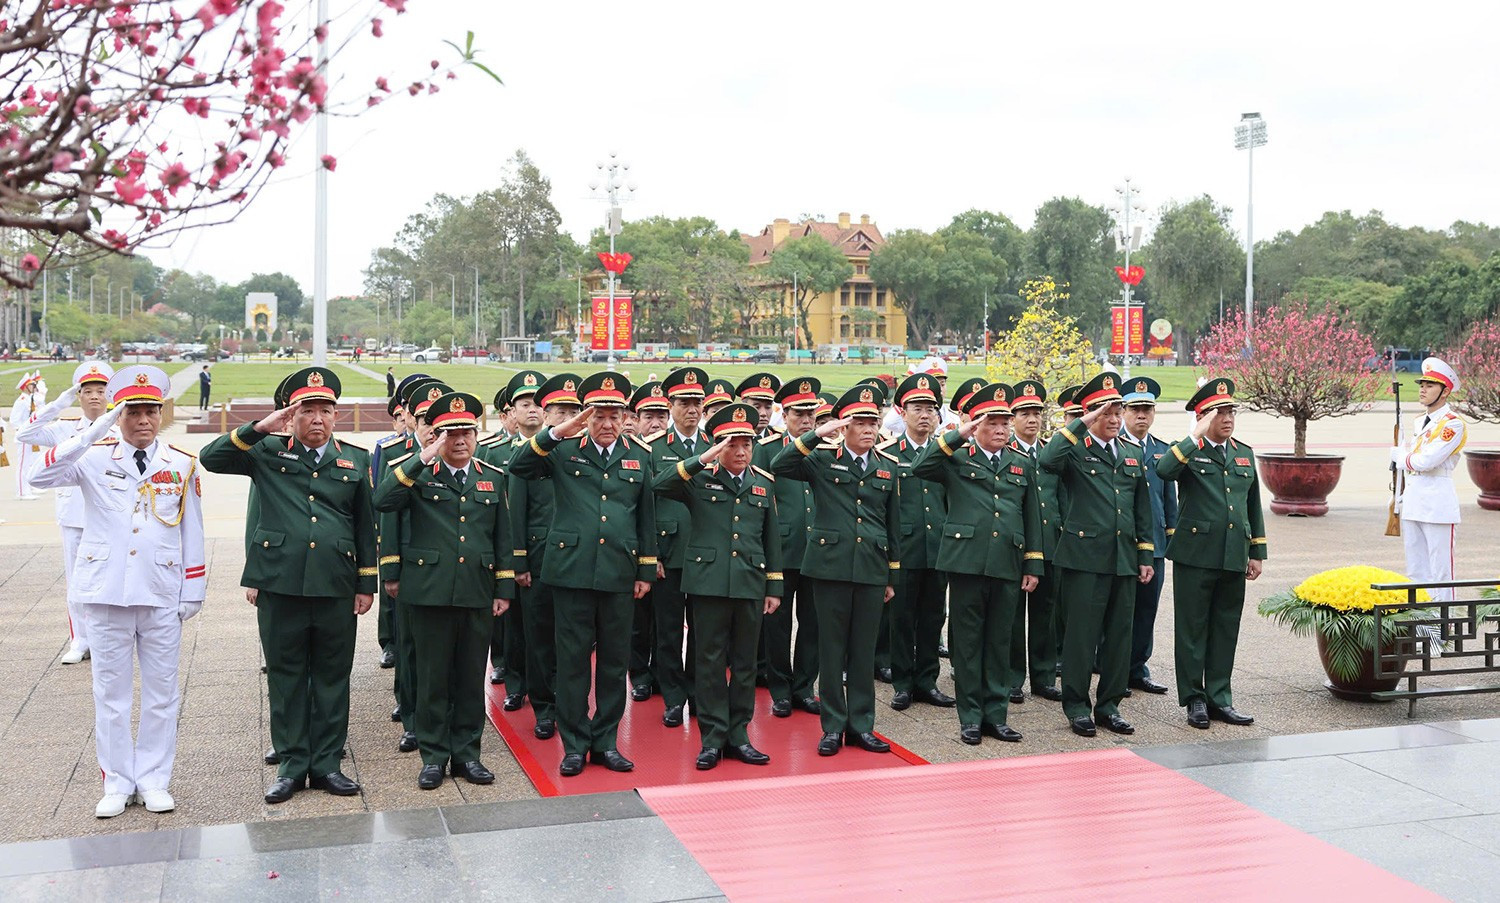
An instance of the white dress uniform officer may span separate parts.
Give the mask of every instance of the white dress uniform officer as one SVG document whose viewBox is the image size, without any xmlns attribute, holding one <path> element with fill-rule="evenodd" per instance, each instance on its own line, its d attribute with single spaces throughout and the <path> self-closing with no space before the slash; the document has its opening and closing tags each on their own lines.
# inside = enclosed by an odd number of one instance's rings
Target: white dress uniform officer
<svg viewBox="0 0 1500 903">
<path fill-rule="evenodd" d="M 28 481 L 30 472 L 35 469 L 32 465 L 40 451 L 39 446 L 20 440 L 19 432 L 33 420 L 46 401 L 40 378 L 40 371 L 23 373 L 17 384 L 18 395 L 13 404 L 9 417 L 11 433 L 16 443 L 16 497 L 20 500 L 32 500 L 38 498 L 34 488 Z"/>
<path fill-rule="evenodd" d="M 116 373 L 106 389 L 114 407 L 85 430 L 46 452 L 35 478 L 38 486 L 77 486 L 84 500 L 85 524 L 68 593 L 83 614 L 92 653 L 96 747 L 105 789 L 94 813 L 102 819 L 119 815 L 130 801 L 140 800 L 150 812 L 166 812 L 176 807 L 168 789 L 175 754 L 179 701 L 178 672 L 182 622 L 197 614 L 205 597 L 206 575 L 200 489 L 195 458 L 158 440 L 162 403 L 170 384 L 166 373 L 152 366 L 131 366 Z M 139 651 L 141 714 L 136 738 L 132 739 L 133 656 Z M 121 439 L 103 439 L 118 420 Z"/>
<path fill-rule="evenodd" d="M 107 409 L 106 386 L 114 371 L 106 362 L 86 362 L 75 368 L 71 385 L 50 404 L 37 413 L 32 421 L 17 432 L 17 442 L 40 448 L 42 452 L 31 456 L 33 469 L 40 466 L 43 453 L 71 437 L 87 430 Z M 63 561 L 67 585 L 71 589 L 74 584 L 73 565 L 85 525 L 83 496 L 74 487 L 58 487 L 54 495 L 57 517 L 63 540 Z M 89 647 L 84 623 L 75 603 L 68 604 L 70 643 L 60 660 L 64 664 L 76 664 L 89 657 Z M 82 418 L 61 418 L 62 414 L 77 400 L 82 410 Z M 118 440 L 118 432 L 112 427 L 109 434 Z"/>
<path fill-rule="evenodd" d="M 1454 536 L 1460 518 L 1459 505 L 1451 476 L 1467 438 L 1465 422 L 1449 408 L 1448 397 L 1461 386 L 1456 370 L 1436 356 L 1424 359 L 1422 374 L 1418 379 L 1419 397 L 1425 413 L 1416 419 L 1409 441 L 1391 449 L 1391 461 L 1403 470 L 1404 490 L 1399 501 L 1408 577 L 1414 582 L 1438 582 L 1454 580 Z M 1453 597 L 1452 589 L 1430 589 L 1433 601 L 1450 601 Z"/>
</svg>

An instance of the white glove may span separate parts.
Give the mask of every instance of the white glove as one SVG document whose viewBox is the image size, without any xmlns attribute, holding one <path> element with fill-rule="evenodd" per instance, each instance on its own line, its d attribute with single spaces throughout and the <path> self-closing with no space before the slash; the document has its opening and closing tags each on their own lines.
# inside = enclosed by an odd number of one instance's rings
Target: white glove
<svg viewBox="0 0 1500 903">
<path fill-rule="evenodd" d="M 58 396 L 57 401 L 61 403 L 64 408 L 71 406 L 72 402 L 77 398 L 80 389 L 79 384 L 71 384 Z"/>
<path fill-rule="evenodd" d="M 200 601 L 183 601 L 179 603 L 179 616 L 181 621 L 185 622 L 198 614 L 204 604 Z"/>
<path fill-rule="evenodd" d="M 1394 446 L 1390 448 L 1390 458 L 1391 462 L 1399 467 L 1404 466 L 1406 454 L 1404 447 L 1400 446 Z"/>
</svg>

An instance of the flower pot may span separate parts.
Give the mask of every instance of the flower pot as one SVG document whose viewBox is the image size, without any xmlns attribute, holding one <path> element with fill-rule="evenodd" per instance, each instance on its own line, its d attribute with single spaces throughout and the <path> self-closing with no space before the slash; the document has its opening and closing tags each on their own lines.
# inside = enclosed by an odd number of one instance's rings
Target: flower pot
<svg viewBox="0 0 1500 903">
<path fill-rule="evenodd" d="M 1500 511 L 1500 449 L 1466 450 L 1465 458 L 1469 475 L 1480 491 L 1478 505 L 1485 510 Z"/>
<path fill-rule="evenodd" d="M 1297 516 L 1322 516 L 1328 512 L 1327 497 L 1336 486 L 1340 478 L 1344 457 L 1337 455 L 1308 455 L 1299 457 L 1288 453 L 1262 453 L 1257 455 L 1262 480 L 1273 496 L 1269 507 L 1273 514 Z"/>
<path fill-rule="evenodd" d="M 1333 674 L 1328 657 L 1327 644 L 1323 634 L 1320 630 L 1316 635 L 1320 660 L 1327 676 L 1324 686 L 1337 698 L 1345 700 L 1371 702 L 1390 702 L 1372 697 L 1373 692 L 1394 690 L 1401 678 L 1397 676 L 1382 678 L 1375 677 L 1374 657 L 1368 653 L 1361 656 L 1362 665 L 1360 673 L 1353 680 L 1345 681 L 1339 679 Z M 1393 643 L 1382 650 L 1382 654 L 1394 654 L 1396 650 Z M 1406 668 L 1407 662 L 1402 662 L 1402 671 Z"/>
</svg>

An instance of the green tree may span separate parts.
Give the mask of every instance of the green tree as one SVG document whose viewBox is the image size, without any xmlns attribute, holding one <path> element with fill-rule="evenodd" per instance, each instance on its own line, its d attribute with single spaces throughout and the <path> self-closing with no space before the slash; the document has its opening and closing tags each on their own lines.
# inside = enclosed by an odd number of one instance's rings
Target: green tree
<svg viewBox="0 0 1500 903">
<path fill-rule="evenodd" d="M 83 305 L 63 303 L 50 305 L 45 320 L 50 337 L 54 341 L 75 344 L 87 341 L 94 328 L 94 318 L 90 316 Z"/>
<path fill-rule="evenodd" d="M 1002 269 L 984 236 L 963 230 L 945 231 L 930 234 L 915 230 L 897 230 L 887 237 L 887 241 L 871 257 L 870 276 L 876 284 L 893 292 L 896 302 L 907 313 L 908 345 L 921 348 L 939 337 L 957 338 L 977 332 L 985 294 L 996 295 Z"/>
<path fill-rule="evenodd" d="M 1070 285 L 1070 297 L 1061 303 L 1060 311 L 1074 318 L 1086 334 L 1101 335 L 1107 322 L 1108 308 L 1118 292 L 1118 282 L 1113 271 L 1114 260 L 1113 219 L 1103 207 L 1088 204 L 1080 199 L 1059 197 L 1047 201 L 1038 208 L 1033 226 L 1028 235 L 1029 253 L 1028 277 L 1039 277 L 1049 273 L 1060 284 Z"/>
<path fill-rule="evenodd" d="M 1192 360 L 1192 340 L 1214 319 L 1222 292 L 1232 291 L 1244 273 L 1244 255 L 1230 228 L 1230 210 L 1204 195 L 1184 203 L 1169 202 L 1161 208 L 1153 237 L 1143 254 L 1147 280 L 1154 298 L 1158 302 L 1157 315 L 1168 317 L 1174 324 L 1174 332 L 1182 342 L 1178 350 L 1182 360 Z"/>
<path fill-rule="evenodd" d="M 1402 283 L 1399 296 L 1388 309 L 1384 332 L 1405 337 L 1405 344 L 1419 348 L 1442 348 L 1457 341 L 1473 323 L 1494 318 L 1500 311 L 1500 252 L 1477 266 L 1458 260 L 1440 260 L 1425 272 L 1409 278 Z"/>
<path fill-rule="evenodd" d="M 748 249 L 735 232 L 725 233 L 713 220 L 703 217 L 679 218 L 655 217 L 626 222 L 615 243 L 616 251 L 630 253 L 633 259 L 622 278 L 622 287 L 633 292 L 640 321 L 636 331 L 637 337 L 675 342 L 691 336 L 702 342 L 710 339 L 714 323 L 722 318 L 715 305 L 724 303 L 728 286 L 745 277 L 748 262 Z M 590 252 L 608 251 L 609 239 L 600 228 L 590 237 Z"/>
<path fill-rule="evenodd" d="M 1094 368 L 1092 345 L 1078 330 L 1072 318 L 1059 312 L 1058 304 L 1067 300 L 1066 286 L 1060 286 L 1048 276 L 1025 283 L 1018 297 L 1027 306 L 993 347 L 993 357 L 987 369 L 988 379 L 1012 383 L 1034 378 L 1054 389 L 1083 381 Z"/>
<path fill-rule="evenodd" d="M 843 284 L 854 274 L 854 268 L 846 256 L 820 235 L 812 233 L 804 236 L 784 240 L 773 252 L 769 263 L 761 270 L 768 280 L 785 285 L 790 292 L 797 320 L 802 333 L 804 346 L 811 347 L 813 340 L 808 320 L 812 301 L 818 294 L 838 292 Z"/>
</svg>

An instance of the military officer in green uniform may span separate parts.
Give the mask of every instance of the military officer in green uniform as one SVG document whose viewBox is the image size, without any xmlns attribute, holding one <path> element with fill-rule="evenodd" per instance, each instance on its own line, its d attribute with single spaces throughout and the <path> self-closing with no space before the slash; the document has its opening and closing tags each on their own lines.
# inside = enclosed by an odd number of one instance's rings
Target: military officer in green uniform
<svg viewBox="0 0 1500 903">
<path fill-rule="evenodd" d="M 874 656 L 881 611 L 894 595 L 895 572 L 900 569 L 899 553 L 901 533 L 896 459 L 876 448 L 880 409 L 875 388 L 856 385 L 839 398 L 836 418 L 794 439 L 772 462 L 775 475 L 812 484 L 816 508 L 803 565 L 804 577 L 813 579 L 818 621 L 822 736 L 818 744 L 819 756 L 837 755 L 844 741 L 872 752 L 890 752 L 889 744 L 874 734 Z M 839 443 L 819 443 L 839 430 L 843 434 Z"/>
<path fill-rule="evenodd" d="M 551 472 L 528 478 L 517 477 L 508 466 L 507 487 L 514 560 L 511 569 L 515 571 L 522 617 L 531 705 L 535 721 L 533 732 L 538 739 L 549 739 L 556 734 L 558 667 L 553 589 L 540 577 L 555 508 Z M 582 377 L 564 372 L 543 381 L 533 399 L 542 409 L 542 429 L 532 435 L 516 438 L 508 465 L 514 465 L 514 455 L 544 430 L 565 423 L 581 410 L 577 387 Z"/>
<path fill-rule="evenodd" d="M 889 684 L 893 682 L 891 643 L 892 617 L 893 605 L 887 605 L 882 608 L 877 636 L 874 664 L 874 679 Z M 878 377 L 866 377 L 856 382 L 855 387 L 865 386 L 874 389 L 880 422 L 884 423 L 893 389 Z M 877 433 L 877 445 L 881 445 L 893 437 L 881 426 Z"/>
<path fill-rule="evenodd" d="M 565 752 L 559 770 L 564 777 L 581 774 L 585 756 L 613 771 L 630 771 L 635 765 L 617 749 L 617 732 L 625 701 L 625 686 L 633 605 L 646 595 L 657 575 L 654 493 L 649 489 L 650 448 L 620 433 L 631 385 L 622 374 L 604 370 L 590 375 L 577 386 L 585 410 L 561 425 L 543 430 L 517 450 L 511 465 L 511 476 L 526 479 L 552 475 L 556 507 L 541 576 L 554 590 L 558 665 L 557 714 Z M 589 716 L 590 689 L 595 697 L 595 715 Z M 591 650 L 598 661 L 591 670 Z"/>
<path fill-rule="evenodd" d="M 489 660 L 491 664 L 489 680 L 492 685 L 503 685 L 507 686 L 504 704 L 507 711 L 514 711 L 524 704 L 525 694 L 524 667 L 519 655 L 512 657 L 507 655 L 510 644 L 512 615 L 519 610 L 519 605 L 507 610 L 506 616 L 493 618 Z M 502 386 L 495 394 L 493 401 L 497 425 L 496 431 L 478 441 L 472 456 L 487 463 L 493 463 L 491 458 L 507 458 L 512 435 L 508 425 L 514 413 L 508 395 L 508 386 Z M 519 629 L 514 633 L 519 636 Z"/>
<path fill-rule="evenodd" d="M 736 388 L 736 394 L 740 400 L 751 405 L 757 412 L 758 418 L 756 438 L 764 438 L 772 433 L 771 420 L 776 396 L 782 386 L 782 382 L 775 374 L 763 372 L 751 375 L 740 382 Z"/>
<path fill-rule="evenodd" d="M 1232 379 L 1209 379 L 1186 404 L 1197 417 L 1190 435 L 1172 446 L 1156 465 L 1162 478 L 1176 483 L 1179 501 L 1177 527 L 1168 545 L 1167 556 L 1174 562 L 1175 663 L 1179 704 L 1186 707 L 1189 725 L 1207 730 L 1210 719 L 1238 725 L 1252 724 L 1254 718 L 1233 708 L 1231 679 L 1247 580 L 1258 579 L 1268 553 L 1258 477 L 1252 447 L 1233 437 L 1237 410 Z"/>
<path fill-rule="evenodd" d="M 1166 571 L 1164 557 L 1168 541 L 1174 532 L 1177 518 L 1177 495 L 1175 483 L 1161 479 L 1158 470 L 1158 462 L 1170 453 L 1170 446 L 1150 432 L 1161 388 L 1156 381 L 1146 377 L 1132 377 L 1123 384 L 1124 423 L 1120 435 L 1121 440 L 1137 447 L 1145 464 L 1153 512 L 1155 557 L 1153 581 L 1137 586 L 1133 614 L 1131 662 L 1128 683 L 1129 689 L 1164 695 L 1169 687 L 1151 679 L 1148 661 L 1153 651 L 1155 622 Z"/>
<path fill-rule="evenodd" d="M 653 485 L 658 495 L 686 505 L 694 529 L 684 540 L 683 589 L 691 595 L 695 614 L 696 650 L 694 709 L 702 741 L 696 766 L 700 771 L 715 768 L 724 755 L 752 765 L 766 765 L 771 758 L 750 744 L 748 726 L 754 711 L 756 650 L 763 616 L 777 610 L 782 592 L 781 539 L 776 518 L 774 479 L 766 471 L 750 466 L 758 412 L 750 404 L 734 403 L 722 408 L 708 424 L 714 445 L 658 474 Z"/>
<path fill-rule="evenodd" d="M 1040 467 L 1058 475 L 1069 496 L 1055 564 L 1061 571 L 1062 604 L 1067 608 L 1063 641 L 1062 704 L 1074 734 L 1094 737 L 1098 724 L 1117 734 L 1132 734 L 1135 728 L 1119 714 L 1118 705 L 1127 689 L 1135 583 L 1149 583 L 1154 576 L 1154 529 L 1144 463 L 1135 447 L 1119 442 L 1123 411 L 1116 374 L 1105 372 L 1094 377 L 1077 392 L 1077 402 L 1087 412 L 1056 432 L 1040 454 Z M 1097 693 L 1091 707 L 1090 689 L 1096 655 L 1100 674 Z"/>
<path fill-rule="evenodd" d="M 766 684 L 772 697 L 772 715 L 789 718 L 795 706 L 815 715 L 822 713 L 815 686 L 818 675 L 816 609 L 811 582 L 802 578 L 802 568 L 814 507 L 812 487 L 807 481 L 783 480 L 774 483 L 784 580 L 780 606 L 762 619 L 762 644 L 764 651 Z M 820 380 L 805 376 L 786 380 L 774 399 L 781 407 L 787 429 L 756 440 L 753 460 L 756 467 L 768 471 L 776 455 L 792 444 L 793 439 L 815 428 L 814 413 L 819 404 Z"/>
<path fill-rule="evenodd" d="M 941 707 L 953 707 L 956 700 L 936 687 L 940 669 L 938 653 L 948 591 L 945 572 L 937 567 L 941 533 L 947 510 L 943 482 L 919 478 L 912 469 L 933 444 L 934 433 L 939 424 L 939 386 L 936 378 L 924 372 L 907 377 L 895 390 L 895 407 L 905 428 L 903 433 L 877 447 L 897 458 L 901 500 L 902 545 L 895 597 L 889 607 L 893 709 L 905 710 L 914 700 Z"/>
<path fill-rule="evenodd" d="M 406 389 L 415 382 L 430 378 L 426 374 L 416 373 L 403 378 L 398 384 L 388 401 L 388 409 L 393 425 L 393 433 L 378 440 L 370 456 L 372 485 L 379 482 L 389 460 L 384 454 L 385 447 L 402 445 L 414 432 L 415 424 L 408 416 L 405 406 Z M 378 662 L 381 668 L 394 668 L 396 664 L 395 601 L 387 598 L 382 590 L 378 599 L 379 605 L 377 638 L 382 652 Z M 278 409 L 286 405 L 285 401 L 277 400 L 274 405 Z"/>
<path fill-rule="evenodd" d="M 838 395 L 830 391 L 818 391 L 819 402 L 814 411 L 814 424 L 815 428 L 833 419 L 835 405 L 838 400 Z"/>
<path fill-rule="evenodd" d="M 510 559 L 502 471 L 473 458 L 482 401 L 466 393 L 448 393 L 435 400 L 422 415 L 438 437 L 415 455 L 393 461 L 391 479 L 383 480 L 373 502 L 379 511 L 405 511 L 411 531 L 401 553 L 403 568 L 399 589 L 416 652 L 418 694 L 415 715 L 416 734 L 423 762 L 417 785 L 426 791 L 440 786 L 447 770 L 473 784 L 491 784 L 495 776 L 479 760 L 485 709 L 483 687 L 478 677 L 487 653 L 492 619 L 505 613 L 513 572 L 505 568 Z"/>
<path fill-rule="evenodd" d="M 1038 459 L 1041 446 L 1040 435 L 1046 411 L 1047 390 L 1040 380 L 1028 379 L 1017 382 L 1011 407 L 1013 416 L 1011 448 L 1030 462 L 1031 478 L 1038 491 L 1042 534 L 1043 569 L 1036 589 L 1026 593 L 1025 605 L 1018 605 L 1011 635 L 1010 702 L 1024 701 L 1023 684 L 1029 675 L 1032 694 L 1053 701 L 1061 701 L 1062 694 L 1055 684 L 1059 649 L 1054 610 L 1057 598 L 1057 576 L 1052 566 L 1061 529 L 1058 474 L 1039 468 Z"/>
<path fill-rule="evenodd" d="M 359 786 L 340 772 L 340 759 L 348 733 L 349 689 L 358 615 L 370 609 L 377 580 L 376 528 L 372 506 L 368 452 L 333 438 L 340 384 L 334 372 L 313 366 L 300 371 L 290 385 L 289 405 L 211 442 L 199 458 L 206 470 L 250 476 L 255 485 L 259 511 L 241 584 L 257 590 L 257 618 L 266 662 L 272 741 L 280 760 L 277 778 L 264 795 L 268 803 L 286 802 L 310 777 L 313 787 L 338 795 L 357 795 Z M 265 439 L 285 427 L 291 430 L 287 441 Z"/>
<path fill-rule="evenodd" d="M 710 417 L 725 405 L 734 402 L 736 395 L 736 389 L 735 384 L 723 379 L 714 378 L 708 382 L 702 407 L 704 418 Z"/>
<path fill-rule="evenodd" d="M 648 597 L 647 603 L 636 606 L 633 618 L 628 676 L 631 684 L 630 696 L 633 701 L 645 701 L 659 689 L 656 683 L 653 662 L 655 640 L 654 611 Z M 636 387 L 629 403 L 636 416 L 636 435 L 647 437 L 666 431 L 670 423 L 670 404 L 659 380 L 651 380 Z"/>
</svg>

